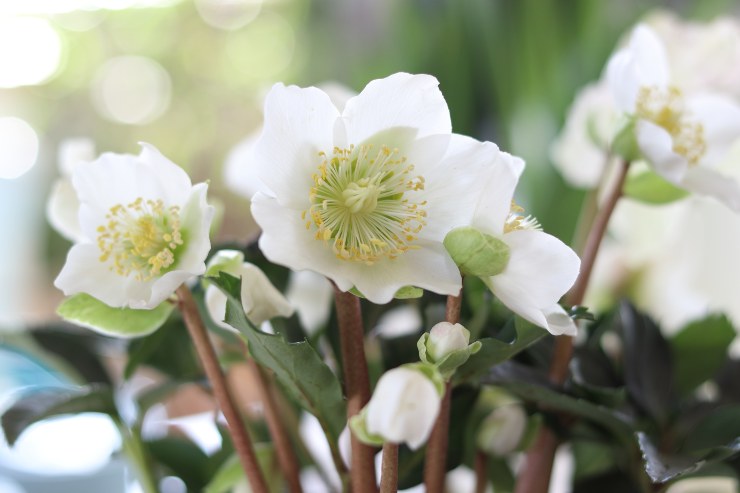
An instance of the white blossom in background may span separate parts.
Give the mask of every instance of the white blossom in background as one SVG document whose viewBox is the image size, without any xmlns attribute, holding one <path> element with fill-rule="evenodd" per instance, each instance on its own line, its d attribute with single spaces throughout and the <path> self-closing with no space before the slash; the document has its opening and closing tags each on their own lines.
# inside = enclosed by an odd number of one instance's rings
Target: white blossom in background
<svg viewBox="0 0 740 493">
<path fill-rule="evenodd" d="M 470 332 L 462 325 L 458 323 L 454 324 L 447 322 L 441 322 L 434 325 L 430 331 L 428 339 L 426 344 L 428 353 L 431 357 L 433 361 L 441 361 L 444 357 L 453 352 L 468 348 L 470 336 Z"/>
<path fill-rule="evenodd" d="M 428 440 L 441 406 L 441 394 L 433 381 L 421 371 L 408 367 L 398 367 L 388 371 L 381 376 L 367 405 L 366 426 L 369 433 L 379 436 L 392 443 L 406 443 L 411 449 L 416 450 Z"/>
<path fill-rule="evenodd" d="M 728 477 L 698 477 L 694 478 L 680 479 L 669 487 L 665 493 L 737 493 L 739 486 L 737 478 Z"/>
<path fill-rule="evenodd" d="M 312 270 L 329 278 L 343 291 L 355 287 L 374 303 L 387 303 L 402 286 L 417 286 L 441 294 L 457 294 L 462 286 L 458 269 L 441 244 L 448 231 L 470 222 L 484 169 L 495 163 L 500 153 L 495 145 L 452 134 L 449 111 L 434 76 L 400 73 L 372 82 L 340 112 L 324 91 L 276 84 L 266 98 L 264 130 L 254 149 L 255 175 L 265 188 L 252 198 L 252 215 L 263 230 L 259 246 L 270 261 L 298 270 Z"/>
<path fill-rule="evenodd" d="M 735 211 L 740 211 L 740 184 L 714 169 L 740 135 L 740 106 L 728 96 L 714 92 L 688 92 L 672 77 L 664 44 L 651 28 L 641 24 L 634 29 L 627 46 L 615 53 L 608 62 L 606 76 L 618 109 L 635 119 L 635 137 L 641 153 L 657 173 L 669 182 L 697 194 L 713 196 Z"/>
<path fill-rule="evenodd" d="M 382 338 L 389 339 L 411 335 L 416 335 L 421 331 L 423 320 L 419 309 L 416 305 L 410 304 L 404 304 L 393 308 L 383 313 L 379 319 L 377 324 L 373 332 Z"/>
<path fill-rule="evenodd" d="M 112 307 L 128 307 L 138 309 L 151 309 L 163 302 L 184 282 L 205 272 L 205 259 L 210 249 L 209 230 L 214 210 L 206 202 L 207 185 L 203 183 L 193 186 L 188 175 L 149 144 L 143 144 L 140 156 L 105 153 L 93 162 L 77 164 L 72 175 L 72 183 L 80 203 L 79 219 L 82 235 L 69 251 L 65 264 L 54 285 L 68 295 L 86 293 Z"/>
<path fill-rule="evenodd" d="M 273 284 L 260 268 L 248 262 L 243 262 L 243 253 L 233 250 L 221 250 L 212 257 L 207 267 L 210 273 L 211 268 L 223 265 L 219 270 L 241 279 L 241 302 L 246 316 L 254 325 L 258 326 L 276 316 L 290 317 L 295 311 L 293 306 Z M 234 331 L 225 321 L 227 299 L 225 294 L 217 287 L 211 284 L 206 288 L 205 297 L 205 303 L 211 319 L 221 327 Z"/>
<path fill-rule="evenodd" d="M 490 167 L 484 186 L 486 193 L 482 195 L 473 217 L 471 225 L 480 231 L 504 242 L 509 250 L 509 259 L 501 273 L 483 279 L 496 297 L 516 314 L 556 335 L 576 335 L 575 323 L 557 302 L 574 284 L 580 269 L 580 260 L 573 250 L 558 239 L 543 232 L 537 220 L 530 216 L 523 216 L 523 209 L 513 204 L 513 191 L 525 164 L 521 159 L 501 152 L 501 165 Z"/>
<path fill-rule="evenodd" d="M 72 184 L 71 176 L 76 165 L 82 162 L 92 162 L 95 158 L 95 143 L 90 139 L 84 137 L 65 139 L 60 145 L 58 151 L 58 165 L 60 176 L 53 185 L 48 199 L 46 209 L 47 219 L 52 227 L 65 238 L 73 242 L 80 240 L 83 236 L 78 217 L 79 213 L 79 200 Z"/>
<path fill-rule="evenodd" d="M 291 271 L 285 296 L 290 303 L 295 309 L 300 322 L 307 335 L 311 336 L 325 326 L 329 318 L 333 304 L 333 289 L 330 282 L 324 277 L 311 271 Z"/>
<path fill-rule="evenodd" d="M 528 423 L 528 417 L 520 403 L 510 403 L 498 407 L 485 417 L 478 432 L 476 442 L 479 449 L 491 456 L 502 457 L 514 451 L 520 446 L 525 434 Z"/>
</svg>

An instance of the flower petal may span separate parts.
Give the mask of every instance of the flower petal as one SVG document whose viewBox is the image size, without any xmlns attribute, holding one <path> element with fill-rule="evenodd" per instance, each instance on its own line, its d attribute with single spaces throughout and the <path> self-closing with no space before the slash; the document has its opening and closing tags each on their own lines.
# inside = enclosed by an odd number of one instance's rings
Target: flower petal
<svg viewBox="0 0 740 493">
<path fill-rule="evenodd" d="M 687 99 L 687 112 L 695 119 L 702 124 L 704 131 L 704 138 L 707 146 L 705 155 L 701 159 L 701 165 L 717 165 L 727 153 L 735 142 L 740 138 L 740 105 L 730 98 L 717 94 L 699 94 Z"/>
<path fill-rule="evenodd" d="M 675 184 L 680 184 L 689 166 L 688 161 L 682 156 L 673 151 L 673 140 L 670 134 L 663 128 L 645 120 L 638 120 L 635 131 L 638 144 L 643 155 L 650 162 L 657 173 L 667 180 Z"/>
<path fill-rule="evenodd" d="M 505 222 L 510 212 L 514 191 L 524 167 L 524 163 L 522 159 L 504 152 L 500 152 L 498 158 L 488 167 L 486 180 L 480 180 L 483 184 L 483 191 L 477 204 L 471 225 L 487 234 L 498 235 L 502 234 Z"/>
<path fill-rule="evenodd" d="M 701 195 L 705 195 L 713 197 L 720 201 L 735 212 L 740 212 L 740 184 L 733 178 L 729 177 L 707 168 L 699 166 L 695 166 L 688 169 L 682 181 L 681 185 L 688 190 Z"/>
<path fill-rule="evenodd" d="M 577 333 L 577 327 L 574 321 L 559 304 L 556 303 L 542 310 L 548 324 L 546 329 L 554 335 L 562 335 L 575 336 Z"/>
<path fill-rule="evenodd" d="M 224 179 L 226 186 L 234 192 L 250 200 L 254 194 L 258 191 L 268 194 L 269 190 L 262 182 L 257 173 L 259 169 L 254 165 L 255 161 L 253 155 L 255 145 L 261 133 L 261 128 L 248 136 L 233 147 L 229 153 L 224 164 Z"/>
<path fill-rule="evenodd" d="M 305 207 L 309 200 L 309 192 L 313 184 L 312 175 L 316 173 L 321 162 L 319 152 L 331 152 L 335 144 L 334 134 L 335 124 L 339 123 L 339 113 L 325 92 L 313 87 L 305 88 L 276 84 L 268 94 L 265 103 L 264 129 L 254 148 L 254 158 L 255 174 L 269 189 L 281 204 L 298 208 Z M 259 188 L 258 184 L 252 188 Z"/>
<path fill-rule="evenodd" d="M 163 200 L 165 204 L 172 205 L 183 205 L 189 199 L 192 183 L 189 176 L 181 167 L 174 163 L 162 154 L 157 148 L 150 144 L 144 142 L 140 142 L 142 149 L 138 159 L 148 167 L 149 179 L 157 181 L 162 188 L 162 193 L 157 197 Z"/>
<path fill-rule="evenodd" d="M 370 82 L 360 94 L 348 101 L 342 115 L 347 131 L 348 143 L 359 144 L 377 133 L 393 127 L 405 127 L 415 129 L 418 138 L 434 134 L 449 134 L 452 128 L 448 107 L 438 87 L 439 83 L 435 77 L 428 75 L 414 75 L 406 73 L 397 73 L 388 77 Z"/>
<path fill-rule="evenodd" d="M 551 331 L 545 311 L 550 314 L 553 306 L 573 284 L 578 275 L 580 267 L 580 259 L 572 250 L 558 239 L 541 231 L 521 230 L 505 234 L 500 238 L 510 246 L 510 257 L 508 265 L 502 273 L 490 278 L 493 293 L 510 309 L 529 321 Z"/>
<path fill-rule="evenodd" d="M 80 205 L 70 179 L 61 178 L 53 185 L 46 207 L 47 218 L 52 227 L 64 237 L 73 242 L 78 242 L 83 240 L 84 236 L 81 229 L 78 217 L 79 209 Z"/>
</svg>

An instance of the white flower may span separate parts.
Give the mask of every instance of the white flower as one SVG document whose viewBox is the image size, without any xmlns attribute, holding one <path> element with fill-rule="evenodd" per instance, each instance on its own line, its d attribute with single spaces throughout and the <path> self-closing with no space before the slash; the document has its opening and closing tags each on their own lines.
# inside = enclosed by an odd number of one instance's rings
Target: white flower
<svg viewBox="0 0 740 493">
<path fill-rule="evenodd" d="M 465 327 L 458 323 L 454 324 L 447 322 L 440 322 L 433 326 L 431 330 L 426 344 L 428 352 L 433 361 L 440 361 L 449 354 L 455 351 L 465 349 L 469 346 L 470 333 Z"/>
<path fill-rule="evenodd" d="M 441 245 L 446 233 L 455 227 L 469 223 L 480 185 L 480 174 L 499 154 L 497 146 L 452 134 L 449 111 L 433 76 L 400 73 L 370 83 L 359 95 L 349 100 L 341 114 L 325 93 L 317 89 L 276 84 L 266 98 L 264 131 L 254 149 L 255 173 L 266 189 L 253 197 L 252 214 L 263 230 L 259 245 L 269 260 L 296 270 L 312 270 L 330 278 L 342 291 L 355 287 L 374 303 L 388 303 L 400 287 L 412 285 L 443 294 L 458 294 L 462 283 L 458 269 Z"/>
<path fill-rule="evenodd" d="M 576 335 L 576 326 L 557 301 L 568 291 L 577 278 L 580 267 L 580 260 L 573 250 L 558 239 L 541 231 L 539 223 L 532 216 L 522 216 L 523 210 L 512 202 L 514 189 L 524 165 L 523 160 L 502 152 L 498 165 L 489 168 L 488 178 L 484 182 L 484 192 L 476 209 L 471 226 L 504 242 L 509 247 L 509 259 L 501 273 L 483 279 L 496 297 L 510 309 L 528 321 L 543 328 L 556 335 Z"/>
<path fill-rule="evenodd" d="M 673 484 L 667 489 L 667 493 L 737 493 L 739 485 L 737 479 L 732 477 L 721 477 L 702 477 L 681 479 Z"/>
<path fill-rule="evenodd" d="M 240 251 L 228 250 L 222 250 L 212 257 L 208 265 L 208 269 L 218 264 L 224 264 L 224 268 L 218 269 L 241 279 L 241 300 L 244 311 L 250 321 L 257 326 L 277 316 L 289 317 L 293 314 L 294 308 L 282 294 L 256 265 L 243 261 L 243 255 Z M 220 326 L 230 330 L 234 330 L 231 326 L 224 322 L 226 310 L 227 298 L 219 288 L 210 284 L 205 291 L 205 303 L 212 320 Z"/>
<path fill-rule="evenodd" d="M 383 339 L 390 339 L 418 334 L 421 330 L 423 324 L 423 320 L 418 306 L 411 304 L 405 304 L 395 307 L 383 313 L 379 318 L 373 332 Z"/>
<path fill-rule="evenodd" d="M 289 278 L 285 297 L 295 309 L 301 325 L 309 336 L 313 335 L 327 323 L 331 312 L 334 291 L 329 281 L 324 277 L 310 271 L 292 271 Z"/>
<path fill-rule="evenodd" d="M 488 454 L 500 457 L 509 454 L 519 447 L 526 431 L 528 422 L 528 417 L 521 405 L 516 402 L 498 407 L 484 418 L 477 436 L 477 444 L 479 448 Z"/>
<path fill-rule="evenodd" d="M 704 92 L 686 93 L 671 76 L 664 46 L 655 33 L 646 25 L 639 25 L 634 29 L 628 46 L 613 55 L 607 66 L 607 78 L 618 108 L 635 118 L 635 136 L 641 152 L 663 178 L 692 192 L 715 197 L 735 211 L 740 211 L 740 184 L 712 169 L 740 136 L 740 106 L 731 99 L 718 93 Z"/>
<path fill-rule="evenodd" d="M 82 236 L 69 252 L 65 265 L 54 284 L 67 295 L 86 293 L 111 306 L 150 309 L 167 299 L 185 281 L 206 271 L 204 259 L 210 250 L 209 229 L 214 209 L 206 203 L 207 184 L 193 185 L 185 172 L 149 144 L 143 144 L 140 156 L 105 153 L 93 162 L 77 164 L 71 179 L 80 202 L 79 217 Z"/>
<path fill-rule="evenodd" d="M 71 177 L 74 169 L 80 162 L 89 162 L 95 160 L 95 146 L 93 140 L 82 137 L 67 139 L 60 144 L 58 152 L 58 164 L 61 177 L 56 180 L 52 187 L 46 208 L 47 218 L 51 226 L 64 237 L 71 241 L 75 242 L 84 238 L 81 230 L 78 217 L 79 211 L 79 201 L 72 184 Z"/>
<path fill-rule="evenodd" d="M 393 443 L 406 443 L 411 449 L 416 450 L 428 440 L 441 406 L 441 395 L 435 384 L 420 370 L 402 366 L 390 370 L 383 374 L 379 380 L 367 407 L 366 425 L 367 431 Z"/>
</svg>

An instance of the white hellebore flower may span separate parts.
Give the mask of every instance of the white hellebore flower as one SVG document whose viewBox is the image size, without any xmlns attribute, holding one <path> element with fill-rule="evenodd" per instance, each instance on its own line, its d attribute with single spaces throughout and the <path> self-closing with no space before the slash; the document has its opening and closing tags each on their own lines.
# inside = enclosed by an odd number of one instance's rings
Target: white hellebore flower
<svg viewBox="0 0 740 493">
<path fill-rule="evenodd" d="M 189 176 L 151 145 L 143 144 L 140 156 L 106 153 L 93 162 L 77 164 L 72 175 L 72 182 L 80 203 L 79 218 L 82 236 L 70 250 L 65 264 L 54 284 L 67 295 L 86 293 L 113 307 L 128 307 L 138 309 L 152 309 L 167 299 L 185 281 L 205 272 L 205 259 L 210 249 L 209 231 L 214 209 L 206 203 L 207 184 L 192 185 Z"/>
<path fill-rule="evenodd" d="M 485 186 L 487 192 L 482 195 L 471 225 L 482 233 L 490 235 L 504 242 L 510 251 L 508 261 L 500 273 L 483 279 L 495 296 L 511 310 L 532 323 L 544 328 L 555 335 L 575 335 L 577 326 L 557 302 L 568 291 L 577 278 L 580 268 L 580 260 L 573 250 L 558 239 L 543 232 L 537 220 L 530 216 L 522 216 L 523 209 L 514 204 L 512 198 L 514 189 L 524 165 L 521 159 L 501 152 L 501 164 L 490 168 Z"/>
<path fill-rule="evenodd" d="M 478 448 L 490 455 L 502 457 L 516 450 L 521 444 L 528 426 L 528 417 L 522 406 L 517 403 L 509 403 L 493 410 L 482 422 L 476 439 Z"/>
<path fill-rule="evenodd" d="M 430 331 L 427 343 L 427 350 L 433 361 L 440 361 L 446 356 L 452 352 L 468 348 L 470 336 L 470 332 L 462 325 L 458 323 L 454 324 L 447 322 L 440 322 L 433 326 Z"/>
<path fill-rule="evenodd" d="M 441 396 L 438 389 L 429 377 L 419 370 L 403 366 L 389 370 L 381 376 L 367 406 L 366 425 L 368 432 L 381 437 L 385 440 L 394 443 L 406 443 L 411 449 L 416 450 L 428 440 L 441 406 Z"/>
<path fill-rule="evenodd" d="M 607 67 L 607 79 L 619 109 L 635 118 L 635 137 L 641 152 L 663 178 L 678 186 L 699 194 L 713 196 L 740 213 L 740 184 L 712 169 L 740 136 L 740 105 L 724 95 L 706 92 L 687 93 L 672 80 L 664 45 L 654 32 L 646 25 L 639 25 L 634 29 L 628 46 L 612 55 Z"/>
<path fill-rule="evenodd" d="M 224 267 L 219 269 L 241 279 L 241 300 L 244 311 L 248 319 L 254 324 L 258 326 L 276 316 L 290 317 L 295 309 L 257 266 L 248 262 L 243 262 L 243 255 L 240 251 L 228 250 L 222 250 L 212 257 L 208 264 L 209 272 L 212 266 L 223 263 Z M 226 311 L 227 298 L 219 288 L 210 284 L 205 291 L 205 303 L 212 320 L 222 327 L 234 331 L 232 327 L 224 322 Z"/>
<path fill-rule="evenodd" d="M 254 148 L 255 173 L 265 188 L 253 197 L 252 214 L 263 230 L 259 245 L 268 259 L 296 270 L 312 270 L 329 278 L 344 292 L 354 286 L 373 303 L 388 303 L 399 288 L 412 285 L 443 294 L 458 294 L 462 281 L 457 267 L 441 244 L 448 230 L 470 222 L 480 185 L 481 172 L 500 154 L 497 146 L 452 134 L 449 111 L 434 76 L 400 73 L 372 82 L 357 96 L 349 100 L 341 113 L 324 92 L 315 88 L 275 85 L 266 98 L 264 132 Z"/>
</svg>

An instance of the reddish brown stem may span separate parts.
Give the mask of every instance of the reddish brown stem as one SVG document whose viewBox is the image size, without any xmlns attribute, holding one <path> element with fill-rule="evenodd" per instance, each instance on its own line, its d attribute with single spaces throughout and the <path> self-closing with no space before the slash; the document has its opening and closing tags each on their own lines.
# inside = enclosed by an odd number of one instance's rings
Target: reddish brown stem
<svg viewBox="0 0 740 493">
<path fill-rule="evenodd" d="M 288 490 L 292 493 L 302 493 L 302 489 L 299 476 L 299 465 L 291 442 L 280 419 L 278 407 L 271 391 L 270 376 L 251 357 L 248 362 L 254 372 L 263 407 L 265 419 L 274 444 L 280 468 L 287 482 Z"/>
<path fill-rule="evenodd" d="M 610 219 L 622 193 L 630 162 L 620 161 L 618 174 L 602 206 L 596 215 L 586 240 L 581 257 L 581 270 L 575 283 L 565 299 L 569 305 L 579 305 L 583 302 L 596 258 Z M 552 430 L 546 427 L 542 427 L 534 443 L 530 448 L 524 465 L 517 479 L 516 493 L 547 493 L 555 454 L 558 444 L 558 439 Z M 566 380 L 573 351 L 573 338 L 568 336 L 557 336 L 548 378 L 554 383 L 560 385 Z"/>
<path fill-rule="evenodd" d="M 347 395 L 347 419 L 359 413 L 369 400 L 370 396 L 370 386 L 368 370 L 364 347 L 364 331 L 359 298 L 348 292 L 344 292 L 335 287 L 335 305 L 340 333 L 340 342 L 344 375 L 345 390 Z M 374 463 L 374 450 L 370 446 L 363 444 L 351 433 L 351 448 L 352 454 L 350 474 L 353 493 L 373 493 L 377 491 L 377 487 Z"/>
<path fill-rule="evenodd" d="M 447 381 L 438 417 L 430 436 L 427 447 L 424 471 L 424 481 L 427 493 L 443 493 L 445 479 L 449 429 L 451 398 L 451 384 Z M 462 295 L 448 296 L 446 307 L 446 321 L 454 324 L 459 322 L 461 309 Z"/>
<path fill-rule="evenodd" d="M 487 465 L 487 456 L 482 450 L 476 450 L 474 467 L 476 479 L 475 493 L 485 493 L 488 482 Z"/>
<path fill-rule="evenodd" d="M 252 443 L 228 387 L 214 348 L 211 343 L 195 302 L 189 289 L 185 284 L 177 289 L 178 305 L 206 375 L 211 384 L 214 396 L 226 419 L 231 437 L 238 456 L 253 492 L 258 493 L 268 493 L 268 488 L 256 457 Z"/>
<path fill-rule="evenodd" d="M 380 493 L 396 493 L 398 488 L 398 445 L 387 441 L 383 446 L 383 450 L 381 470 L 381 474 Z"/>
</svg>

